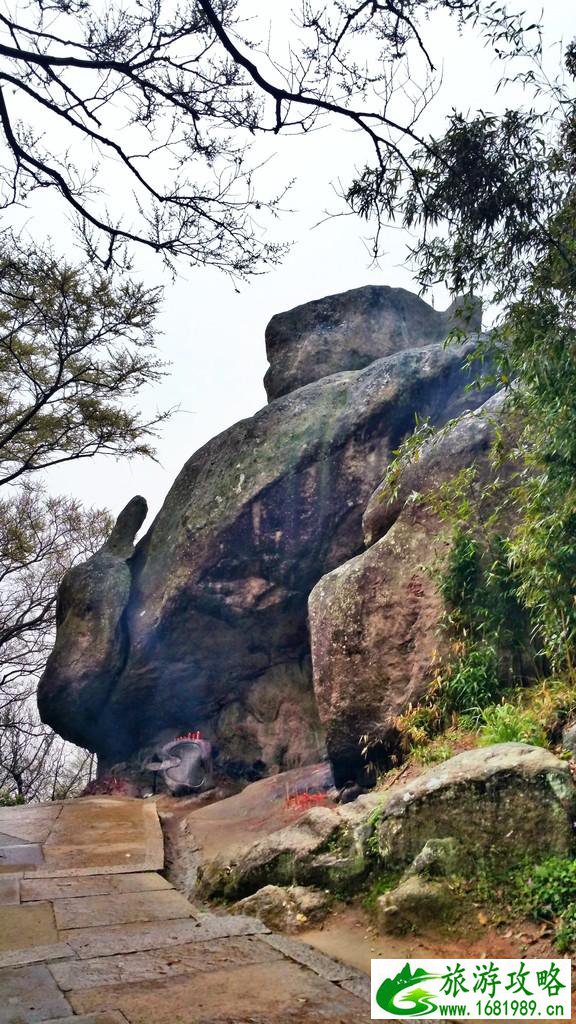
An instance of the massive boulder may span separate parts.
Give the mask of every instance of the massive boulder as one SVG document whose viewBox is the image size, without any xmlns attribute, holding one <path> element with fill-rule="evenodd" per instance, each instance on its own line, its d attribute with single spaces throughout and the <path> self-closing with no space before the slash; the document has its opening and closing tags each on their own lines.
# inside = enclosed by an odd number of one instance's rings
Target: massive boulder
<svg viewBox="0 0 576 1024">
<path fill-rule="evenodd" d="M 266 350 L 270 365 L 264 380 L 269 401 L 282 396 L 302 386 L 339 371 L 361 369 L 377 359 L 405 349 L 441 342 L 453 328 L 462 327 L 469 333 L 481 331 L 481 304 L 475 299 L 458 299 L 444 312 L 437 311 L 418 296 L 404 289 L 370 285 L 309 302 L 274 316 L 266 328 Z"/>
<path fill-rule="evenodd" d="M 58 658 L 52 658 L 39 688 L 43 718 L 64 735 L 97 751 L 104 764 L 121 761 L 160 738 L 198 728 L 220 749 L 220 761 L 230 770 L 249 775 L 317 760 L 324 748 L 311 682 L 306 600 L 317 580 L 362 549 L 362 514 L 376 481 L 381 478 L 392 451 L 413 426 L 415 411 L 439 424 L 481 401 L 477 392 L 464 393 L 470 374 L 462 369 L 472 345 L 444 348 L 441 344 L 403 351 L 375 362 L 364 370 L 338 373 L 297 390 L 222 433 L 193 455 L 178 476 L 158 516 L 130 562 L 132 584 L 122 623 L 122 656 L 96 656 L 92 665 L 89 650 L 83 649 L 82 672 L 73 675 L 78 639 L 73 630 L 60 628 L 57 642 Z M 68 603 L 80 607 L 85 599 L 80 585 Z M 52 696 L 71 687 L 75 694 L 73 703 Z M 59 666 L 67 659 L 72 669 L 61 676 Z M 123 589 L 117 616 L 126 598 Z M 107 584 L 102 581 L 100 602 Z"/>
<path fill-rule="evenodd" d="M 426 504 L 414 499 L 437 487 L 462 467 L 476 465 L 480 474 L 476 485 L 479 495 L 491 471 L 487 454 L 503 404 L 503 395 L 497 395 L 425 445 L 419 459 L 404 469 L 392 500 L 380 484 L 368 505 L 364 518 L 365 537 L 372 546 L 322 578 L 310 594 L 309 607 L 314 686 L 320 718 L 325 730 L 328 751 L 333 763 L 336 783 L 342 785 L 363 775 L 366 760 L 386 765 L 389 754 L 394 751 L 395 719 L 411 704 L 416 704 L 430 686 L 441 641 L 439 627 L 444 608 L 431 571 L 439 567 L 450 549 L 451 532 Z"/>
</svg>

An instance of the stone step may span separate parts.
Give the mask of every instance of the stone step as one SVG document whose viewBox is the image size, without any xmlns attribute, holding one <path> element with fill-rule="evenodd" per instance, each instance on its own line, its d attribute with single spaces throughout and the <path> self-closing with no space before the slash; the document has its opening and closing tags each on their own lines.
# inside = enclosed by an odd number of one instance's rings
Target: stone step
<svg viewBox="0 0 576 1024">
<path fill-rule="evenodd" d="M 107 874 L 68 878 L 23 879 L 20 888 L 20 897 L 23 902 L 34 900 L 57 900 L 65 898 L 93 896 L 106 896 L 115 893 L 145 892 L 158 890 L 173 889 L 171 883 L 155 872 L 139 872 L 131 874 Z M 2 890 L 2 879 L 0 879 L 0 903 Z"/>
<path fill-rule="evenodd" d="M 177 920 L 160 923 L 119 925 L 110 927 L 66 930 L 59 936 L 72 947 L 81 959 L 89 959 L 94 957 L 164 948 L 190 942 L 205 942 L 213 939 L 233 937 L 241 935 L 264 934 L 268 930 L 257 919 L 240 916 L 205 914 L 194 920 Z"/>
<path fill-rule="evenodd" d="M 119 893 L 108 896 L 100 895 L 59 899 L 54 901 L 54 912 L 57 926 L 59 930 L 88 928 L 117 925 L 139 922 L 150 922 L 193 917 L 194 913 L 191 905 L 183 895 L 172 889 L 158 891 Z"/>
</svg>

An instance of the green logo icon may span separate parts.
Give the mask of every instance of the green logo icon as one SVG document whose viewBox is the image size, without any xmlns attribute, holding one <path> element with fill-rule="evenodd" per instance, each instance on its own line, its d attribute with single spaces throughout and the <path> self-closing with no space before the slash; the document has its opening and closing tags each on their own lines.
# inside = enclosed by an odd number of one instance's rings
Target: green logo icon
<svg viewBox="0 0 576 1024">
<path fill-rule="evenodd" d="M 422 983 L 431 979 L 437 979 L 443 976 L 418 968 L 412 973 L 408 962 L 395 977 L 385 979 L 380 986 L 376 995 L 376 1001 L 379 1007 L 387 1013 L 412 1017 L 428 1015 L 436 1010 L 437 1006 L 431 994 L 426 988 L 422 987 Z"/>
</svg>

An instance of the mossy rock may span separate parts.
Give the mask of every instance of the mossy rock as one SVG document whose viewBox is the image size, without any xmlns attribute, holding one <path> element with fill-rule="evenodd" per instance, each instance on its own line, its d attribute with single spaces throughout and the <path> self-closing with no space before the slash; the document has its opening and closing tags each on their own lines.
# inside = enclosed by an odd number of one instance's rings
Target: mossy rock
<svg viewBox="0 0 576 1024">
<path fill-rule="evenodd" d="M 453 838 L 464 856 L 477 863 L 500 856 L 509 866 L 554 855 L 569 855 L 573 849 L 573 823 L 576 812 L 576 792 L 568 765 L 543 748 L 517 743 L 507 743 L 467 751 L 430 770 L 394 792 L 377 815 L 377 844 L 379 856 L 386 866 L 409 865 L 430 840 Z"/>
<path fill-rule="evenodd" d="M 376 906 L 376 916 L 379 929 L 382 933 L 398 935 L 418 930 L 423 927 L 444 925 L 453 919 L 457 910 L 457 898 L 446 882 L 432 881 L 414 875 L 405 879 L 394 889 L 378 898 Z"/>
</svg>

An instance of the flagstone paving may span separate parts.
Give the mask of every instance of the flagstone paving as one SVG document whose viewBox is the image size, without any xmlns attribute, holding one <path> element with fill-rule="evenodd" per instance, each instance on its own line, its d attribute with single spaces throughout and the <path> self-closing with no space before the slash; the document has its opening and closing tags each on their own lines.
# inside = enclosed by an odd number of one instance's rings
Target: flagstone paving
<svg viewBox="0 0 576 1024">
<path fill-rule="evenodd" d="M 154 802 L 112 797 L 94 797 L 65 803 L 0 809 L 0 1024 L 329 1024 L 362 1024 L 369 1021 L 367 976 L 286 936 L 273 935 L 255 918 L 209 913 L 192 904 L 159 873 L 163 867 L 163 841 Z"/>
</svg>

